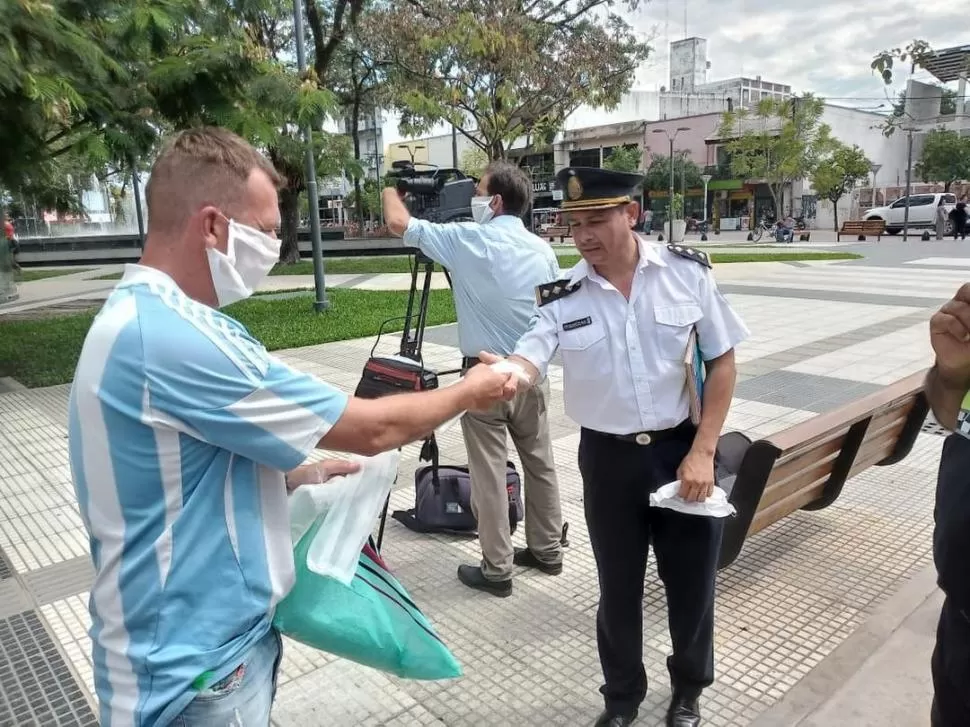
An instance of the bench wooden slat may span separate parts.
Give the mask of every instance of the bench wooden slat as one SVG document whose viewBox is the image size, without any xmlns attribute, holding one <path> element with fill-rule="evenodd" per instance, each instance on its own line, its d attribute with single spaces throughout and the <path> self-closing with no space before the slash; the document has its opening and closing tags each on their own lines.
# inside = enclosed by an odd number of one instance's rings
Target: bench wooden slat
<svg viewBox="0 0 970 727">
<path fill-rule="evenodd" d="M 785 453 L 777 460 L 769 478 L 766 489 L 774 485 L 782 483 L 791 477 L 791 475 L 800 471 L 820 458 L 827 460 L 833 459 L 841 449 L 845 431 L 835 434 L 831 440 L 821 442 L 816 446 L 800 449 L 789 455 Z"/>
<path fill-rule="evenodd" d="M 837 456 L 837 452 L 830 457 L 810 465 L 806 468 L 794 472 L 785 480 L 769 484 L 765 489 L 758 506 L 758 512 L 767 509 L 807 486 L 817 482 L 825 482 L 831 475 L 833 464 Z"/>
<path fill-rule="evenodd" d="M 765 509 L 759 509 L 754 516 L 751 526 L 748 531 L 748 536 L 756 533 L 819 498 L 823 492 L 828 475 L 809 484 L 805 488 L 794 493 Z"/>
</svg>

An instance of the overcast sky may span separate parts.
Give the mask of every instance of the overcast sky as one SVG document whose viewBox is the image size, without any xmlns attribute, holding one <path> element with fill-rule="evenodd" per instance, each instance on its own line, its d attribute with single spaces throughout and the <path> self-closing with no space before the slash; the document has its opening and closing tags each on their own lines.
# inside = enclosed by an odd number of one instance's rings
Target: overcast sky
<svg viewBox="0 0 970 727">
<path fill-rule="evenodd" d="M 883 49 L 906 46 L 914 37 L 926 40 L 937 49 L 970 44 L 970 8 L 965 0 L 915 3 L 908 0 L 656 0 L 644 3 L 627 19 L 648 41 L 654 50 L 640 77 L 640 87 L 652 90 L 668 85 L 668 42 L 696 35 L 708 39 L 709 82 L 743 75 L 790 85 L 796 93 L 813 92 L 836 104 L 877 111 L 888 109 L 887 95 L 892 97 L 905 86 L 908 68 L 896 74 L 899 81 L 890 89 L 869 69 L 873 57 Z M 395 143 L 401 139 L 393 114 L 384 128 L 386 143 Z M 916 79 L 933 81 L 929 74 L 917 72 Z M 685 8 L 688 16 L 685 35 Z M 436 133 L 447 133 L 443 126 Z"/>
<path fill-rule="evenodd" d="M 708 39 L 708 58 L 711 62 L 708 81 L 743 75 L 788 84 L 798 93 L 812 91 L 842 105 L 874 107 L 885 100 L 886 86 L 868 69 L 874 55 L 885 48 L 903 47 L 915 37 L 927 40 L 935 49 L 970 44 L 970 10 L 965 0 L 944 0 L 938 3 L 904 0 L 682 0 L 654 0 L 643 5 L 631 18 L 638 30 L 653 36 L 654 58 L 646 77 L 658 87 L 668 83 L 668 42 L 685 37 L 685 8 L 687 13 L 687 36 L 699 36 Z"/>
</svg>

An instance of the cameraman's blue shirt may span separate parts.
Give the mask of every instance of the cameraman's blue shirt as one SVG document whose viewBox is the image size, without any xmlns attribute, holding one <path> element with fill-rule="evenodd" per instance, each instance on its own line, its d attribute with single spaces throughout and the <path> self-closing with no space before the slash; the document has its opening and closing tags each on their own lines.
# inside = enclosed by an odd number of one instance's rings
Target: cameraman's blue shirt
<svg viewBox="0 0 970 727">
<path fill-rule="evenodd" d="M 527 230 L 519 217 L 504 214 L 483 225 L 472 222 L 438 224 L 412 218 L 404 234 L 404 241 L 445 267 L 451 273 L 458 321 L 459 343 L 463 356 L 477 356 L 482 350 L 504 356 L 511 354 L 516 344 L 528 329 L 535 310 L 535 287 L 560 278 L 558 260 L 550 245 Z"/>
</svg>

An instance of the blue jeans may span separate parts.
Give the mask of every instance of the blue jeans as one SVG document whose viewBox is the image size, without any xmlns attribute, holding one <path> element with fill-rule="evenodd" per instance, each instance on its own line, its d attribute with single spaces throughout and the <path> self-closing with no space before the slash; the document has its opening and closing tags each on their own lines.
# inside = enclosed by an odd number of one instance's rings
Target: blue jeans
<svg viewBox="0 0 970 727">
<path fill-rule="evenodd" d="M 209 727 L 216 725 L 223 727 L 269 727 L 271 707 L 275 696 L 277 677 L 282 654 L 282 644 L 279 634 L 274 628 L 250 650 L 235 672 L 218 683 L 199 693 L 180 715 L 173 720 L 172 727 Z"/>
</svg>

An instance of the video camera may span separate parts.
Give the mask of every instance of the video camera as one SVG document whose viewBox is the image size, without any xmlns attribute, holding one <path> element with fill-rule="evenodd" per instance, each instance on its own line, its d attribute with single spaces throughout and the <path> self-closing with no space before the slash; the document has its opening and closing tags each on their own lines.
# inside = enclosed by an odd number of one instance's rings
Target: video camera
<svg viewBox="0 0 970 727">
<path fill-rule="evenodd" d="M 420 170 L 412 161 L 394 161 L 388 176 L 396 179 L 396 188 L 405 194 L 405 202 L 412 216 L 434 222 L 452 222 L 472 219 L 470 204 L 477 185 L 477 180 L 454 168 L 445 168 L 419 163 Z"/>
</svg>

